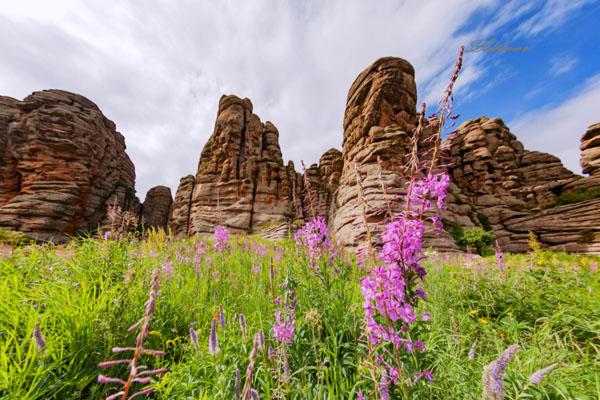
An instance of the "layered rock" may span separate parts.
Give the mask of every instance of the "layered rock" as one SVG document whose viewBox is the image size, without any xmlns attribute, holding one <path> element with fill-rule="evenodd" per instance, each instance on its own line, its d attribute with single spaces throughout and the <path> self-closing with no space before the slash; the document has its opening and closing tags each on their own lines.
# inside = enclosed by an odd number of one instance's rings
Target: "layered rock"
<svg viewBox="0 0 600 400">
<path fill-rule="evenodd" d="M 142 225 L 146 227 L 161 228 L 167 228 L 167 226 L 171 209 L 172 197 L 170 188 L 163 186 L 157 186 L 151 188 L 147 193 L 143 204 L 142 205 Z"/>
<path fill-rule="evenodd" d="M 189 224 L 191 204 L 192 195 L 195 183 L 195 177 L 192 175 L 188 175 L 181 178 L 177 190 L 175 198 L 171 206 L 168 225 L 171 231 L 176 237 L 187 236 L 189 233 Z"/>
<path fill-rule="evenodd" d="M 586 133 L 582 136 L 580 148 L 581 152 L 581 166 L 584 174 L 593 175 L 600 175 L 600 122 L 588 127 Z"/>
<path fill-rule="evenodd" d="M 321 157 L 318 164 L 312 164 L 305 172 L 304 199 L 303 197 L 304 209 L 304 214 L 309 218 L 320 216 L 324 217 L 325 221 L 329 220 L 333 198 L 333 196 L 338 187 L 343 165 L 342 154 L 339 150 L 332 148 L 324 153 Z"/>
<path fill-rule="evenodd" d="M 195 180 L 190 209 L 189 230 L 191 234 L 204 233 L 213 233 L 215 225 L 224 225 L 233 233 L 255 233 L 265 230 L 271 232 L 269 236 L 285 235 L 291 223 L 297 216 L 295 200 L 298 192 L 298 175 L 288 166 L 284 166 L 278 140 L 279 134 L 275 126 L 269 122 L 263 124 L 253 112 L 252 104 L 249 99 L 241 99 L 235 96 L 223 96 L 220 100 L 214 132 L 202 151 Z"/>
<path fill-rule="evenodd" d="M 116 201 L 134 196 L 135 172 L 134 167 L 125 151 L 125 141 L 113 122 L 106 118 L 94 103 L 80 95 L 58 90 L 47 90 L 34 93 L 21 101 L 5 97 L 0 97 L 0 226 L 21 231 L 39 240 L 64 241 L 68 236 L 96 228 L 105 217 L 107 202 L 111 197 Z M 119 188 L 123 191 L 124 196 L 112 196 Z M 118 204 L 122 209 L 127 208 L 128 204 Z"/>
<path fill-rule="evenodd" d="M 528 250 L 528 230 L 537 233 L 542 244 L 550 248 L 583 251 L 594 251 L 599 241 L 594 232 L 600 231 L 600 210 L 598 202 L 549 208 L 540 211 L 540 206 L 550 205 L 557 196 L 568 190 L 591 184 L 565 168 L 557 157 L 541 152 L 525 150 L 522 145 L 501 120 L 481 117 L 462 123 L 447 143 L 452 161 L 449 171 L 453 181 L 478 215 L 482 215 L 495 234 L 501 246 L 508 251 L 520 252 Z M 581 243 L 580 237 L 591 238 L 589 243 Z"/>
</svg>

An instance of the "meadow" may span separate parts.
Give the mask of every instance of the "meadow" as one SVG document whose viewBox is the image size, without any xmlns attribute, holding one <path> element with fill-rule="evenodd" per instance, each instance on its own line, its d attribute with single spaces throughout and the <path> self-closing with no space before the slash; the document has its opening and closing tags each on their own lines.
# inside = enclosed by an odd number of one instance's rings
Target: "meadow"
<svg viewBox="0 0 600 400">
<path fill-rule="evenodd" d="M 67 246 L 22 245 L 0 259 L 0 398 L 19 400 L 50 399 L 103 399 L 115 392 L 117 385 L 98 383 L 98 374 L 127 378 L 127 364 L 118 364 L 102 370 L 98 363 L 124 358 L 110 351 L 115 347 L 135 346 L 136 334 L 127 330 L 144 315 L 154 269 L 159 272 L 159 287 L 144 347 L 164 351 L 164 355 L 141 355 L 147 370 L 166 370 L 136 384 L 138 388 L 152 388 L 151 399 L 235 399 L 250 374 L 249 384 L 261 399 L 356 399 L 360 390 L 367 394 L 372 386 L 369 376 L 368 354 L 360 280 L 369 266 L 359 266 L 354 258 L 342 251 L 329 260 L 312 262 L 306 249 L 291 240 L 268 242 L 255 237 L 234 236 L 215 248 L 214 238 L 173 239 L 161 231 L 153 231 L 144 240 L 133 237 L 76 239 Z M 441 255 L 427 250 L 423 265 L 428 273 L 423 285 L 429 297 L 418 305 L 418 312 L 429 316 L 417 330 L 427 350 L 404 356 L 418 370 L 430 370 L 433 380 L 421 379 L 405 391 L 391 392 L 391 398 L 439 399 L 481 399 L 483 367 L 498 357 L 508 346 L 517 343 L 521 347 L 508 366 L 504 380 L 505 399 L 600 399 L 600 286 L 599 257 L 537 251 L 521 255 L 506 255 L 502 268 L 492 256 L 483 258 L 460 255 Z M 289 342 L 276 340 L 273 328 L 284 302 L 293 302 L 294 324 Z M 557 367 L 537 384 L 530 381 L 531 373 L 555 363 Z M 257 346 L 253 337 L 261 330 L 265 338 Z"/>
</svg>

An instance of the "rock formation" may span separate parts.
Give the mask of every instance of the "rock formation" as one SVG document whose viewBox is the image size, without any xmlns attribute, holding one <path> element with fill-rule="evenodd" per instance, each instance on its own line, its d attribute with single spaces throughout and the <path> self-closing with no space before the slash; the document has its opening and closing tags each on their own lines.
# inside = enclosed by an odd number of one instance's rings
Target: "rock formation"
<svg viewBox="0 0 600 400">
<path fill-rule="evenodd" d="M 452 161 L 449 172 L 453 181 L 460 190 L 464 202 L 472 206 L 476 213 L 488 221 L 500 244 L 505 250 L 515 252 L 528 251 L 528 230 L 537 233 L 541 243 L 551 248 L 573 251 L 595 251 L 600 245 L 594 237 L 596 231 L 600 232 L 600 200 L 558 207 L 550 207 L 554 199 L 570 187 L 580 187 L 585 180 L 563 167 L 559 159 L 547 153 L 525 150 L 514 134 L 510 132 L 502 120 L 481 117 L 462 123 L 447 144 Z M 540 211 L 540 206 L 550 208 Z M 447 215 L 450 221 L 455 216 Z"/>
<path fill-rule="evenodd" d="M 342 154 L 339 150 L 332 148 L 324 153 L 321 157 L 318 164 L 313 164 L 305 171 L 306 177 L 305 188 L 303 198 L 304 209 L 303 214 L 309 218 L 317 216 L 323 216 L 326 221 L 329 219 L 334 194 L 338 187 L 343 165 Z"/>
<path fill-rule="evenodd" d="M 388 57 L 380 59 L 363 71 L 356 79 L 349 90 L 344 119 L 343 152 L 343 166 L 338 189 L 335 195 L 331 228 L 336 239 L 346 246 L 357 246 L 366 242 L 370 232 L 372 244 L 376 244 L 384 227 L 381 223 L 387 210 L 397 212 L 401 206 L 397 200 L 398 196 L 404 193 L 406 183 L 403 166 L 410 151 L 412 132 L 416 123 L 416 105 L 417 95 L 413 67 L 404 59 Z M 438 246 L 450 249 L 456 248 L 450 237 L 446 234 L 440 238 L 433 239 Z M 364 217 L 360 191 L 363 191 L 365 206 Z M 368 232 L 364 222 L 366 217 Z M 360 177 L 355 173 L 358 169 Z"/>
<path fill-rule="evenodd" d="M 195 179 L 193 175 L 188 175 L 180 179 L 175 198 L 171 206 L 168 225 L 174 235 L 178 237 L 189 235 L 189 224 L 191 203 L 192 195 L 195 183 Z"/>
<path fill-rule="evenodd" d="M 172 197 L 170 188 L 163 186 L 157 186 L 152 188 L 147 192 L 146 197 L 142 206 L 142 224 L 146 227 L 163 228 L 167 228 L 172 202 Z"/>
<path fill-rule="evenodd" d="M 46 90 L 33 93 L 22 101 L 0 96 L 0 227 L 22 231 L 36 239 L 61 241 L 74 234 L 94 229 L 104 220 L 108 200 L 119 201 L 121 209 L 128 209 L 135 201 L 134 193 L 135 175 L 134 166 L 125 152 L 125 142 L 123 136 L 117 131 L 113 122 L 106 118 L 94 103 L 80 95 L 58 90 Z M 112 195 L 121 190 L 122 196 Z"/>
<path fill-rule="evenodd" d="M 584 174 L 593 175 L 600 175 L 600 122 L 588 127 L 587 132 L 582 136 L 580 148 L 581 152 L 581 166 Z"/>
<path fill-rule="evenodd" d="M 224 225 L 233 233 L 259 233 L 266 230 L 268 237 L 282 236 L 286 234 L 292 221 L 297 218 L 295 200 L 301 192 L 300 181 L 292 166 L 284 166 L 278 141 L 279 133 L 271 122 L 261 123 L 259 117 L 254 114 L 252 104 L 249 99 L 241 99 L 235 96 L 223 96 L 220 101 L 214 132 L 202 151 L 195 180 L 190 209 L 189 228 L 190 234 L 205 233 L 213 233 L 215 225 Z"/>
</svg>

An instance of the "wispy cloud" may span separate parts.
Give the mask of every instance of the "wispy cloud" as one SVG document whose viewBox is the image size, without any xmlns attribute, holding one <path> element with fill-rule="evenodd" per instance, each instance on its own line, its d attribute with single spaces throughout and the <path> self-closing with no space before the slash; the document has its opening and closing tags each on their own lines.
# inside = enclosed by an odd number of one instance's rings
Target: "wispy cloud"
<svg viewBox="0 0 600 400">
<path fill-rule="evenodd" d="M 533 14 L 518 26 L 517 31 L 519 35 L 530 36 L 535 36 L 545 32 L 549 32 L 557 29 L 563 25 L 568 19 L 574 13 L 595 0 L 546 0 L 538 11 Z"/>
<path fill-rule="evenodd" d="M 553 107 L 546 107 L 530 111 L 509 122 L 509 127 L 525 145 L 528 149 L 548 152 L 560 157 L 566 167 L 576 172 L 580 172 L 579 159 L 579 149 L 580 137 L 585 133 L 587 126 L 600 121 L 600 116 L 598 112 L 598 106 L 600 102 L 600 74 L 597 74 L 586 81 L 578 91 L 562 103 Z"/>
<path fill-rule="evenodd" d="M 562 55 L 564 56 L 553 57 L 550 61 L 549 74 L 554 77 L 565 74 L 571 71 L 579 62 L 579 58 L 575 56 L 571 55 Z"/>
</svg>

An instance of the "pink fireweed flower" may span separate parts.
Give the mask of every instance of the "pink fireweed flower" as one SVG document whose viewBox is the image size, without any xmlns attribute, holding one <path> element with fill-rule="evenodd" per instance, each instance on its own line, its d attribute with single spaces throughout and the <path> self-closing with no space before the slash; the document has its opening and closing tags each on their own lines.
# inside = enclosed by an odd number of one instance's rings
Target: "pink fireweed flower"
<svg viewBox="0 0 600 400">
<path fill-rule="evenodd" d="M 229 246 L 228 241 L 229 236 L 228 232 L 225 227 L 221 226 L 216 226 L 214 233 L 215 238 L 214 249 L 215 252 L 221 252 L 227 250 Z"/>
<path fill-rule="evenodd" d="M 589 265 L 589 268 L 590 272 L 593 272 L 597 271 L 598 267 L 597 263 L 593 261 L 591 261 Z"/>
<path fill-rule="evenodd" d="M 294 237 L 298 246 L 306 248 L 308 250 L 311 268 L 312 267 L 317 273 L 319 269 L 317 261 L 322 258 L 326 258 L 327 263 L 331 265 L 332 258 L 331 250 L 333 249 L 333 244 L 330 237 L 328 228 L 323 217 L 322 216 L 318 216 L 307 223 L 295 233 Z"/>
<path fill-rule="evenodd" d="M 281 310 L 275 312 L 275 322 L 273 326 L 274 337 L 278 342 L 285 343 L 291 343 L 294 335 L 295 325 L 295 314 L 293 310 L 289 310 L 285 315 Z"/>
</svg>

